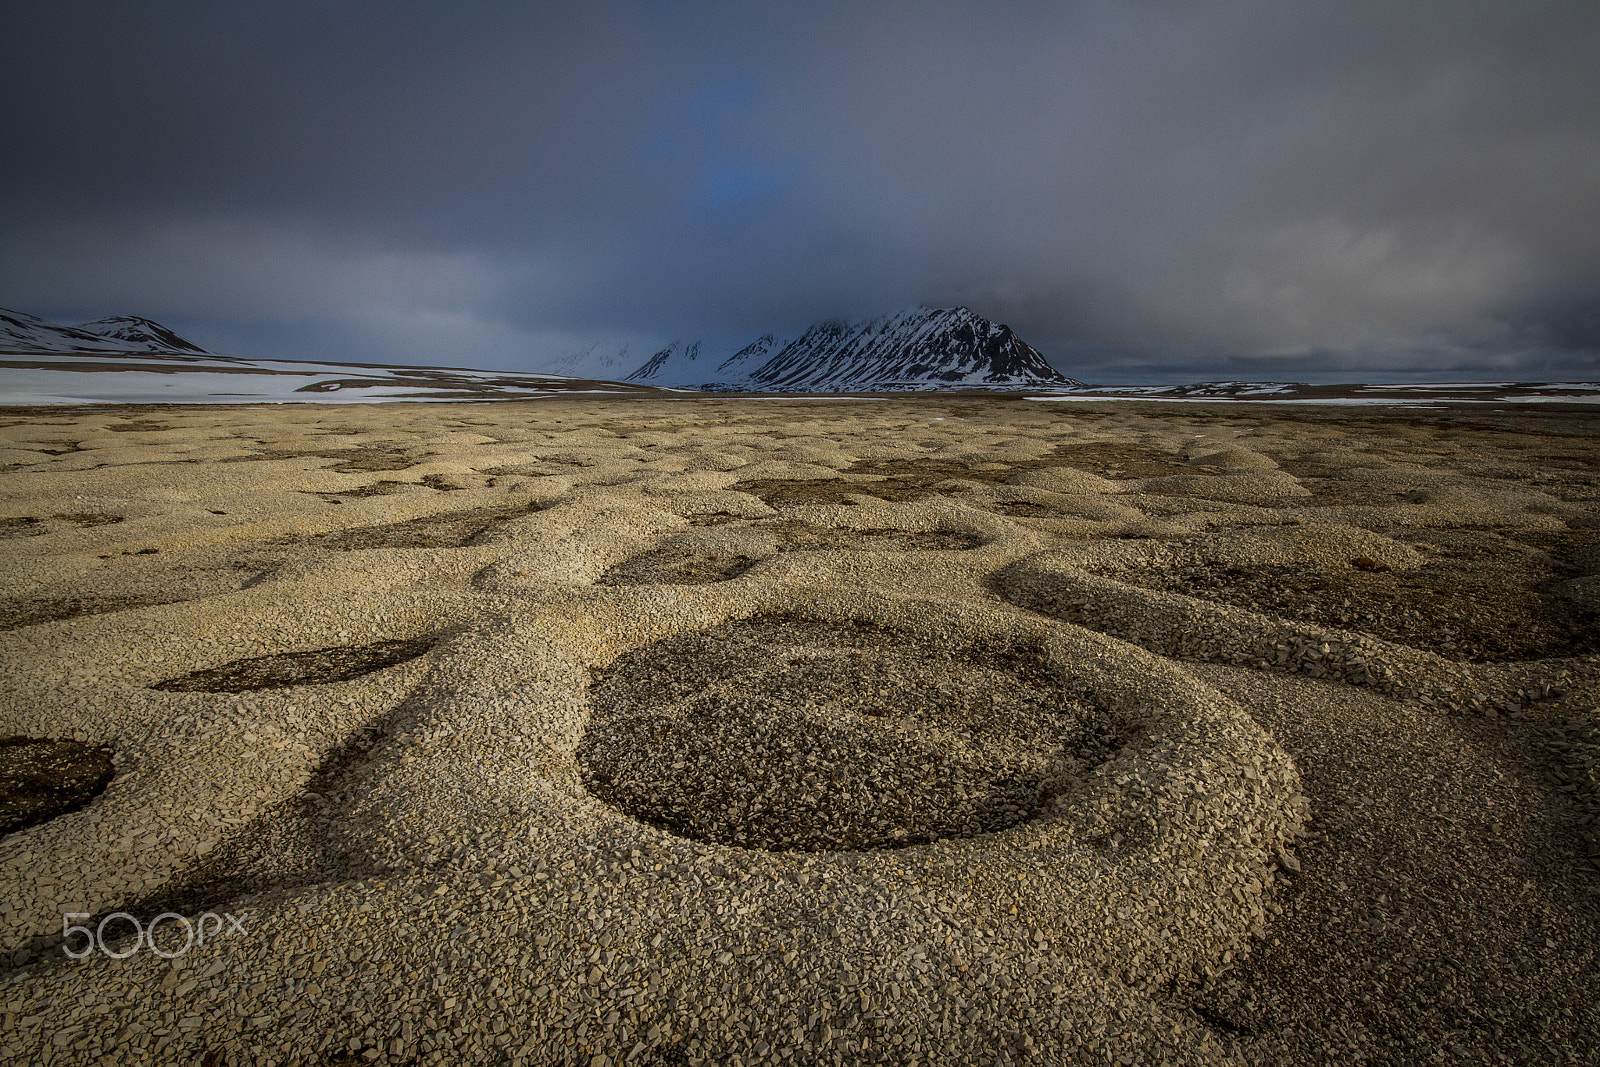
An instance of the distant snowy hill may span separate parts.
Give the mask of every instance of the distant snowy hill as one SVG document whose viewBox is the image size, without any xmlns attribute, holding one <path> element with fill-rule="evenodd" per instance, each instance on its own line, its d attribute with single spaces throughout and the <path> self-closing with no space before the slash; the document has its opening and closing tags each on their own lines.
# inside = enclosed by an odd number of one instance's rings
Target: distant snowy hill
<svg viewBox="0 0 1600 1067">
<path fill-rule="evenodd" d="M 143 318 L 120 316 L 99 319 L 76 326 L 62 326 L 24 313 L 0 309 L 0 352 L 11 354 L 55 353 L 103 353 L 181 355 L 210 355 L 206 351 L 157 323 Z"/>
<path fill-rule="evenodd" d="M 917 307 L 865 322 L 828 321 L 816 324 L 786 343 L 769 334 L 723 359 L 704 351 L 699 342 L 676 342 L 661 350 L 625 380 L 684 388 L 786 392 L 829 392 L 944 389 L 1006 389 L 1069 388 L 1081 385 L 1052 368 L 1039 352 L 1018 338 L 1009 327 L 993 323 L 964 308 L 942 309 Z"/>
<path fill-rule="evenodd" d="M 594 342 L 584 347 L 573 350 L 563 356 L 546 361 L 548 371 L 555 374 L 595 380 L 619 380 L 638 367 L 638 357 L 631 352 L 631 346 L 625 343 L 615 352 L 607 353 L 602 350 L 602 342 Z"/>
<path fill-rule="evenodd" d="M 205 350 L 181 337 L 165 327 L 148 319 L 128 316 L 112 316 L 81 324 L 77 329 L 111 340 L 123 342 L 144 351 L 171 353 L 189 352 L 199 354 L 208 354 Z"/>
<path fill-rule="evenodd" d="M 652 392 L 646 387 L 558 374 L 485 371 L 461 368 L 398 366 L 233 358 L 211 354 L 157 323 L 136 317 L 114 317 L 66 327 L 27 314 L 0 309 L 0 405 L 75 405 L 93 403 L 148 403 L 359 402 L 527 399 L 570 394 L 637 395 Z"/>
</svg>

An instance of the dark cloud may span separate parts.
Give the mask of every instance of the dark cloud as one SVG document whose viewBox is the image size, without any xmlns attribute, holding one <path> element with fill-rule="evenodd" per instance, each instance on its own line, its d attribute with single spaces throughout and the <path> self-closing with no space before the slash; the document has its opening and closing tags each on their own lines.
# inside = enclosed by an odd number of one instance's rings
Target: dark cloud
<svg viewBox="0 0 1600 1067">
<path fill-rule="evenodd" d="M 1070 373 L 1150 377 L 1600 373 L 1594 311 L 1600 287 L 1600 79 L 1600 9 L 1589 3 L 872 5 L 272 3 L 117 5 L 60 2 L 11 5 L 0 58 L 0 305 L 60 317 L 136 312 L 187 326 L 204 343 L 241 354 L 367 358 L 504 366 L 680 335 L 736 338 L 914 302 L 963 303 L 1014 326 Z"/>
</svg>

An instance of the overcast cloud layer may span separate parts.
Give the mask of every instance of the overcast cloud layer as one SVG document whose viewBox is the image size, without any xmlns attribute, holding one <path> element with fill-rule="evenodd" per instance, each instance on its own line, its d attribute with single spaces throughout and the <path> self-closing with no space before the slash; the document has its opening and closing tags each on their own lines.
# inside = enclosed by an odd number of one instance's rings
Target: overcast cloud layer
<svg viewBox="0 0 1600 1067">
<path fill-rule="evenodd" d="M 1011 325 L 1071 376 L 1104 382 L 1255 378 L 1374 381 L 1422 377 L 1596 378 L 1600 369 L 1600 6 L 1593 3 L 862 4 L 748 5 L 670 2 L 580 5 L 348 3 L 77 4 L 9 4 L 0 70 L 0 305 L 69 322 L 117 313 L 145 314 L 224 354 L 537 369 L 570 352 L 647 354 L 676 335 L 736 343 L 831 316 L 877 314 L 911 303 L 961 304 Z"/>
</svg>

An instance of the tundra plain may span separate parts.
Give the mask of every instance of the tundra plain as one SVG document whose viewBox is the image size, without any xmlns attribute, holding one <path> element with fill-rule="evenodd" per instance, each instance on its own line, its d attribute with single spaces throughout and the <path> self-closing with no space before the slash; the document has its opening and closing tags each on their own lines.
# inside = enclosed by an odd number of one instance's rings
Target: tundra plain
<svg viewBox="0 0 1600 1067">
<path fill-rule="evenodd" d="M 1034 403 L 1020 398 L 959 395 L 817 399 L 580 396 L 486 403 L 120 407 L 0 410 L 0 1056 L 14 1063 L 371 1063 L 1592 1063 L 1599 1040 L 1600 799 L 1600 408 Z"/>
</svg>

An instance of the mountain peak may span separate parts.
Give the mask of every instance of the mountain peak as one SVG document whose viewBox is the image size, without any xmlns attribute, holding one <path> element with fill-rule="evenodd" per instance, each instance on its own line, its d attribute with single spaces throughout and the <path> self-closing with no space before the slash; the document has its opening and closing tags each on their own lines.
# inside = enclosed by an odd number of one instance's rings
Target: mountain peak
<svg viewBox="0 0 1600 1067">
<path fill-rule="evenodd" d="M 838 319 L 820 321 L 786 344 L 769 334 L 716 365 L 715 375 L 707 375 L 707 361 L 697 361 L 700 349 L 674 356 L 679 343 L 662 351 L 629 379 L 697 388 L 795 392 L 1072 387 L 1080 384 L 1058 373 L 1039 352 L 1017 337 L 1010 327 L 990 322 L 965 307 L 937 308 L 918 306 L 859 323 Z"/>
</svg>

